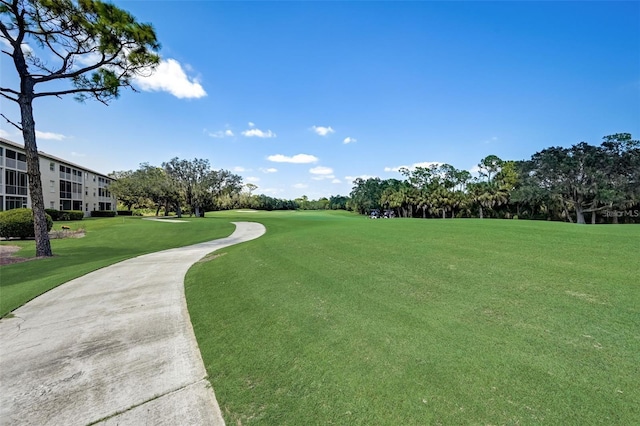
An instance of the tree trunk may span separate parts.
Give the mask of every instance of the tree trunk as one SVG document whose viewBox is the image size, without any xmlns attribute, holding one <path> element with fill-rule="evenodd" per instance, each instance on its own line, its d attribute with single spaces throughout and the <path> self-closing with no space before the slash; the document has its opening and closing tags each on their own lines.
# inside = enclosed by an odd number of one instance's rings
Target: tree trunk
<svg viewBox="0 0 640 426">
<path fill-rule="evenodd" d="M 27 78 L 23 78 L 21 82 L 21 94 L 18 99 L 21 112 L 21 122 L 27 162 L 27 171 L 30 197 L 34 218 L 34 227 L 36 250 L 36 256 L 43 257 L 49 257 L 53 256 L 51 248 L 47 225 L 40 173 L 35 131 L 35 125 L 32 106 L 33 83 Z"/>
<path fill-rule="evenodd" d="M 442 218 L 445 219 L 446 219 L 446 209 L 443 208 L 442 211 Z"/>
<path fill-rule="evenodd" d="M 576 222 L 579 224 L 585 224 L 584 213 L 582 207 L 579 203 L 576 203 L 575 207 L 576 213 Z"/>
<path fill-rule="evenodd" d="M 483 210 L 482 205 L 479 205 L 479 218 L 482 219 L 483 219 Z"/>
<path fill-rule="evenodd" d="M 596 224 L 596 213 L 597 212 L 593 211 L 591 213 L 591 224 Z"/>
</svg>

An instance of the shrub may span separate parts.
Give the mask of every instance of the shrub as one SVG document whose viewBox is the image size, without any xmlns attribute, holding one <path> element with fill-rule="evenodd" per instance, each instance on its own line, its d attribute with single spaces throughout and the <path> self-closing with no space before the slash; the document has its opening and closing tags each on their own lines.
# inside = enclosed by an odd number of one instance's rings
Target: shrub
<svg viewBox="0 0 640 426">
<path fill-rule="evenodd" d="M 14 209 L 2 212 L 0 212 L 0 237 L 9 238 L 16 238 L 25 239 L 34 237 L 34 226 L 33 213 L 32 209 L 22 208 L 18 209 Z M 53 226 L 53 221 L 50 215 L 46 213 L 47 227 L 47 231 L 50 231 Z"/>
<path fill-rule="evenodd" d="M 74 221 L 78 220 L 82 220 L 84 217 L 84 212 L 76 210 L 71 210 L 67 211 L 62 211 L 60 212 L 60 216 L 58 220 L 74 220 Z"/>
<path fill-rule="evenodd" d="M 45 211 L 52 219 L 54 221 L 60 220 L 59 218 L 61 213 L 59 210 L 51 209 L 45 209 Z"/>
<path fill-rule="evenodd" d="M 91 212 L 91 217 L 115 217 L 116 215 L 116 211 L 106 210 L 97 210 Z"/>
<path fill-rule="evenodd" d="M 131 216 L 133 215 L 133 211 L 129 210 L 118 210 L 117 213 L 118 216 Z"/>
<path fill-rule="evenodd" d="M 82 220 L 84 217 L 84 212 L 76 210 L 61 211 L 53 209 L 45 209 L 46 213 L 49 214 L 54 221 L 59 221 Z"/>
</svg>

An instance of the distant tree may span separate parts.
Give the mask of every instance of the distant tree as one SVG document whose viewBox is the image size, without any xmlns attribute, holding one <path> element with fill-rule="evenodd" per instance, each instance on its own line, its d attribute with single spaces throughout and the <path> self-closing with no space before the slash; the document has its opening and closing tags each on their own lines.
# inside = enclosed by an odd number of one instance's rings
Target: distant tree
<svg viewBox="0 0 640 426">
<path fill-rule="evenodd" d="M 161 165 L 175 183 L 189 208 L 191 213 L 199 217 L 203 216 L 206 209 L 214 209 L 216 202 L 215 198 L 223 194 L 230 195 L 241 192 L 243 178 L 225 170 L 216 171 L 211 169 L 209 161 L 205 159 L 182 160 L 177 157 Z M 180 208 L 177 215 L 182 216 Z"/>
<path fill-rule="evenodd" d="M 250 183 L 248 183 L 244 185 L 246 188 L 249 195 L 250 196 L 251 196 L 253 191 L 254 191 L 259 188 L 258 187 L 257 185 Z"/>
<path fill-rule="evenodd" d="M 495 176 L 500 170 L 502 166 L 503 162 L 500 158 L 495 155 L 489 155 L 482 159 L 478 165 L 480 177 L 487 177 L 487 181 L 490 183 L 492 180 L 492 175 Z"/>
<path fill-rule="evenodd" d="M 576 223 L 585 224 L 584 213 L 592 210 L 599 191 L 605 180 L 605 171 L 603 167 L 603 157 L 600 148 L 582 142 L 569 148 L 557 147 L 548 148 L 533 155 L 532 160 L 534 165 L 533 176 L 539 185 L 550 192 L 552 198 L 556 199 L 569 216 L 569 209 L 574 209 L 576 216 Z"/>
<path fill-rule="evenodd" d="M 346 210 L 347 208 L 347 204 L 349 200 L 349 198 L 345 196 L 338 195 L 336 196 L 331 196 L 329 199 L 329 204 L 328 208 L 332 210 Z"/>
<path fill-rule="evenodd" d="M 93 98 L 105 104 L 118 97 L 122 87 L 131 87 L 132 78 L 156 65 L 160 58 L 154 53 L 159 47 L 152 25 L 138 23 L 133 16 L 111 4 L 95 0 L 72 1 L 68 0 L 0 0 L 0 36 L 6 43 L 1 52 L 11 58 L 20 80 L 19 88 L 0 87 L 0 95 L 19 104 L 21 117 L 19 124 L 2 116 L 22 132 L 26 152 L 29 189 L 34 216 L 34 226 L 37 256 L 53 256 L 47 230 L 33 112 L 33 101 L 39 97 L 73 95 L 79 100 Z M 36 87 L 47 87 L 37 92 Z"/>
<path fill-rule="evenodd" d="M 368 214 L 373 209 L 377 209 L 381 208 L 380 199 L 385 186 L 380 178 L 367 178 L 369 179 L 356 178 L 353 182 L 354 186 L 350 194 L 348 206 L 350 210 L 355 211 L 361 214 Z"/>
</svg>

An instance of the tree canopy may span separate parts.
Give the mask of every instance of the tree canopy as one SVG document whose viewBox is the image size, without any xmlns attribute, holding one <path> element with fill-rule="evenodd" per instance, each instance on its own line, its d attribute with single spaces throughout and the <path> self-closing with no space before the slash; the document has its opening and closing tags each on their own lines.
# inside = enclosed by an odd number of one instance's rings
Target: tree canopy
<svg viewBox="0 0 640 426">
<path fill-rule="evenodd" d="M 0 87 L 0 95 L 20 105 L 20 122 L 3 117 L 22 132 L 26 152 L 29 189 L 34 216 L 34 225 L 37 256 L 52 256 L 47 229 L 38 157 L 33 110 L 33 101 L 39 97 L 72 95 L 80 101 L 90 98 L 106 103 L 119 96 L 121 87 L 130 87 L 135 76 L 150 73 L 159 61 L 157 51 L 160 47 L 153 27 L 149 24 L 140 23 L 129 13 L 111 4 L 96 0 L 0 0 L 0 37 L 7 42 L 1 53 L 12 60 L 19 79 L 19 87 Z"/>
<path fill-rule="evenodd" d="M 563 220 L 586 224 L 585 214 L 591 213 L 591 223 L 616 223 L 621 219 L 628 222 L 640 221 L 640 143 L 626 132 L 604 137 L 600 147 L 583 142 L 567 147 L 551 147 L 535 153 L 528 161 L 506 161 L 493 154 L 487 156 L 478 163 L 478 176 L 473 178 L 467 170 L 459 170 L 448 164 L 434 164 L 428 167 L 399 170 L 405 180 L 372 178 L 354 180 L 348 207 L 362 214 L 383 208 L 395 210 L 398 217 L 480 217 L 523 218 Z"/>
</svg>

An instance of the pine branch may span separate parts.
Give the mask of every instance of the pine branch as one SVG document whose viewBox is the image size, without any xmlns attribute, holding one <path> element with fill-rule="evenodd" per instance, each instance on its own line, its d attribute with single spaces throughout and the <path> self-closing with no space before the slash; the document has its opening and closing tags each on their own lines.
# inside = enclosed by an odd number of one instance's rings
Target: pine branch
<svg viewBox="0 0 640 426">
<path fill-rule="evenodd" d="M 22 132 L 23 128 L 9 119 L 3 114 L 0 113 L 0 117 L 1 115 L 7 122 L 15 127 L 20 131 Z"/>
</svg>

